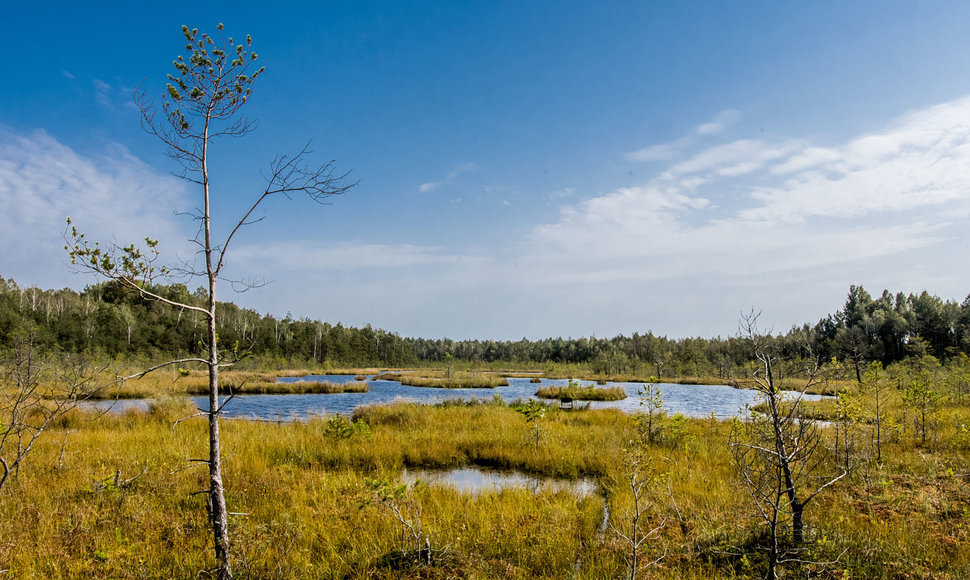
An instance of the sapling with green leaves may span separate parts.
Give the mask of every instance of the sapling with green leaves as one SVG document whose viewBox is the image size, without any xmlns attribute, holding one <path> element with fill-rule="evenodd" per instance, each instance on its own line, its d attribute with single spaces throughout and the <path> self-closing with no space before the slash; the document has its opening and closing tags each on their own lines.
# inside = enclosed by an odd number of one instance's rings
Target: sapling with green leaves
<svg viewBox="0 0 970 580">
<path fill-rule="evenodd" d="M 836 454 L 843 465 L 844 470 L 848 472 L 853 471 L 854 465 L 859 458 L 858 440 L 860 427 L 866 418 L 864 409 L 855 396 L 847 392 L 839 392 L 835 404 L 834 429 Z"/>
<path fill-rule="evenodd" d="M 546 406 L 534 399 L 530 398 L 529 402 L 522 406 L 516 408 L 517 411 L 525 416 L 526 422 L 532 425 L 532 429 L 534 433 L 534 442 L 536 449 L 538 449 L 540 438 L 540 420 L 545 418 Z"/>
<path fill-rule="evenodd" d="M 889 382 L 884 378 L 883 366 L 881 362 L 877 361 L 869 364 L 862 377 L 861 390 L 871 398 L 873 405 L 873 412 L 872 421 L 874 429 L 874 433 L 876 456 L 876 461 L 881 463 L 882 455 L 884 410 L 887 400 L 889 389 Z"/>
<path fill-rule="evenodd" d="M 653 375 L 648 383 L 638 390 L 639 406 L 641 410 L 637 413 L 635 420 L 641 433 L 649 443 L 654 443 L 659 434 L 667 413 L 664 407 L 664 400 L 662 392 L 656 384 L 660 380 Z"/>
<path fill-rule="evenodd" d="M 916 413 L 917 428 L 920 434 L 921 445 L 926 447 L 928 430 L 932 429 L 932 422 L 933 414 L 942 399 L 942 394 L 937 391 L 932 379 L 926 371 L 916 371 L 910 379 L 902 394 L 903 401 L 913 408 Z"/>
<path fill-rule="evenodd" d="M 365 438 L 371 438 L 371 430 L 369 425 L 365 422 L 359 419 L 350 420 L 342 414 L 338 413 L 328 417 L 324 431 L 328 437 L 335 440 L 344 439 L 350 439 L 359 436 Z"/>
</svg>

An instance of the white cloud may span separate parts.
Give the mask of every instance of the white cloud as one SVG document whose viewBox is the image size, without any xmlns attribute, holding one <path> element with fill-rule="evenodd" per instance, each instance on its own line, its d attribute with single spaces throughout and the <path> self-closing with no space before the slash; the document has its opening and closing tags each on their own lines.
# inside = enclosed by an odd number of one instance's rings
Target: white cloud
<svg viewBox="0 0 970 580">
<path fill-rule="evenodd" d="M 837 144 L 818 144 L 800 140 L 738 139 L 704 149 L 687 151 L 643 184 L 618 188 L 608 194 L 579 199 L 579 192 L 567 191 L 574 201 L 562 207 L 558 218 L 500 246 L 484 249 L 477 255 L 448 247 L 368 244 L 319 245 L 297 244 L 238 249 L 235 258 L 279 265 L 282 291 L 301 301 L 296 288 L 312 287 L 340 306 L 344 321 L 372 322 L 411 335 L 512 338 L 655 330 L 672 336 L 733 334 L 738 313 L 753 307 L 766 310 L 765 320 L 782 332 L 789 324 L 813 321 L 838 307 L 850 283 L 912 291 L 933 280 L 936 292 L 970 286 L 970 277 L 952 264 L 954 248 L 970 248 L 970 234 L 959 220 L 970 214 L 970 99 L 907 115 L 885 129 Z"/>
<path fill-rule="evenodd" d="M 93 79 L 92 84 L 95 90 L 95 100 L 100 104 L 107 107 L 112 107 L 113 105 L 110 95 L 111 89 L 111 85 L 99 79 Z"/>
<path fill-rule="evenodd" d="M 575 188 L 565 188 L 558 190 L 546 193 L 546 198 L 552 199 L 556 199 L 567 198 L 573 196 L 576 192 Z"/>
<path fill-rule="evenodd" d="M 627 154 L 626 158 L 632 161 L 648 162 L 657 161 L 666 161 L 674 158 L 686 147 L 691 143 L 691 139 L 687 137 L 682 137 L 676 141 L 669 143 L 660 144 L 647 147 Z"/>
<path fill-rule="evenodd" d="M 712 121 L 698 125 L 694 130 L 695 133 L 702 135 L 710 135 L 719 133 L 737 122 L 741 118 L 740 111 L 734 109 L 728 109 L 719 113 Z"/>
<path fill-rule="evenodd" d="M 386 243 L 370 237 L 367 242 L 295 241 L 242 244 L 233 249 L 233 269 L 262 273 L 278 284 L 246 297 L 270 309 L 350 323 L 373 323 L 408 335 L 511 338 L 655 330 L 673 335 L 732 333 L 739 310 L 765 309 L 778 331 L 837 309 L 849 284 L 914 291 L 933 280 L 935 293 L 970 288 L 970 276 L 953 261 L 970 247 L 970 232 L 963 222 L 970 216 L 970 97 L 911 113 L 882 128 L 839 143 L 817 143 L 802 139 L 736 138 L 701 148 L 701 138 L 726 129 L 730 115 L 720 121 L 724 127 L 698 125 L 651 178 L 590 197 L 571 189 L 546 194 L 563 204 L 559 217 L 519 235 L 503 232 L 472 251 L 443 243 Z M 182 196 L 181 183 L 158 174 L 120 149 L 98 158 L 84 157 L 43 133 L 24 135 L 0 131 L 0 245 L 9 250 L 0 260 L 0 273 L 43 283 L 40 272 L 63 267 L 59 237 L 66 215 L 99 238 L 184 237 L 168 212 Z M 423 190 L 430 191 L 476 169 L 475 164 L 461 164 Z M 506 191 L 490 190 L 496 202 L 511 198 Z"/>
<path fill-rule="evenodd" d="M 729 109 L 721 112 L 710 121 L 697 126 L 688 134 L 672 142 L 654 145 L 624 155 L 628 160 L 642 162 L 669 161 L 677 157 L 695 143 L 697 136 L 704 137 L 721 133 L 740 119 L 740 112 L 735 109 Z"/>
<path fill-rule="evenodd" d="M 445 185 L 452 183 L 461 175 L 468 172 L 474 171 L 478 169 L 478 164 L 471 162 L 467 162 L 459 165 L 447 173 L 444 179 L 438 181 L 428 182 L 419 185 L 419 191 L 423 193 L 435 190 Z"/>
<path fill-rule="evenodd" d="M 767 162 L 783 156 L 792 149 L 793 145 L 789 143 L 784 143 L 777 145 L 771 145 L 759 140 L 743 139 L 702 150 L 686 160 L 676 164 L 665 173 L 670 176 L 680 176 L 711 171 L 715 171 L 721 175 L 732 176 L 742 175 L 760 169 Z"/>
<path fill-rule="evenodd" d="M 172 177 L 160 174 L 117 145 L 109 145 L 105 154 L 95 158 L 81 155 L 41 130 L 22 135 L 0 126 L 0 244 L 4 249 L 0 262 L 0 271 L 6 276 L 14 276 L 28 283 L 66 284 L 70 279 L 62 235 L 66 227 L 65 220 L 69 215 L 80 230 L 86 232 L 88 239 L 122 243 L 137 242 L 148 236 L 161 240 L 165 252 L 184 250 L 186 234 L 173 214 L 173 208 L 185 199 L 183 183 Z"/>
<path fill-rule="evenodd" d="M 741 213 L 742 219 L 793 222 L 815 216 L 848 217 L 856 218 L 878 212 L 895 212 L 928 209 L 953 201 L 970 202 L 970 99 L 962 99 L 907 115 L 887 129 L 855 138 L 841 146 L 821 148 L 809 146 L 796 151 L 787 159 L 771 170 L 772 174 L 788 176 L 784 183 L 754 188 L 751 194 L 760 204 Z"/>
<path fill-rule="evenodd" d="M 957 220 L 970 214 L 970 97 L 907 115 L 886 128 L 839 144 L 823 146 L 795 139 L 772 142 L 759 139 L 742 139 L 696 151 L 639 187 L 627 187 L 563 208 L 559 221 L 538 226 L 520 248 L 517 263 L 530 277 L 556 289 L 545 301 L 549 308 L 571 304 L 583 310 L 581 297 L 610 295 L 636 315 L 662 321 L 670 309 L 694 316 L 681 297 L 697 293 L 696 284 L 706 285 L 709 294 L 719 296 L 710 306 L 729 313 L 753 306 L 783 305 L 791 310 L 780 317 L 787 324 L 811 320 L 811 314 L 799 309 L 800 304 L 817 303 L 821 291 L 843 293 L 850 283 L 876 279 L 896 289 L 912 286 L 912 272 L 890 264 L 902 258 L 922 265 L 921 279 L 931 272 L 957 286 L 970 286 L 970 277 L 953 270 L 945 256 L 955 248 L 970 248 L 970 236 Z M 642 292 L 650 293 L 656 305 L 642 303 Z M 604 319 L 614 315 L 605 304 L 600 312 Z M 706 304 L 696 315 L 713 316 Z M 687 321 L 673 322 L 683 329 Z M 801 280 L 795 288 L 788 281 Z"/>
</svg>

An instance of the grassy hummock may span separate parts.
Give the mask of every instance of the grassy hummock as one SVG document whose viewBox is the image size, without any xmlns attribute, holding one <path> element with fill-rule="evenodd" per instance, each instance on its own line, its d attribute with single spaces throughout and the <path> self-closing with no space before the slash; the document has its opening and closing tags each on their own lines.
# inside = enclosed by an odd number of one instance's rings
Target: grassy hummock
<svg viewBox="0 0 970 580">
<path fill-rule="evenodd" d="M 397 381 L 406 386 L 457 389 L 472 389 L 493 388 L 510 385 L 507 379 L 492 373 L 457 373 L 451 374 L 433 371 L 425 371 L 420 373 L 382 373 L 375 378 L 382 380 Z"/>
<path fill-rule="evenodd" d="M 294 381 L 296 382 L 252 383 L 242 383 L 238 385 L 229 384 L 223 387 L 223 391 L 238 394 L 328 394 L 351 393 L 364 393 L 369 392 L 369 387 L 365 381 L 353 381 L 341 384 L 327 381 Z M 189 391 L 189 394 L 208 394 L 208 387 L 206 386 L 196 391 Z"/>
<path fill-rule="evenodd" d="M 536 391 L 535 396 L 548 399 L 590 401 L 613 401 L 625 399 L 627 396 L 624 389 L 618 386 L 602 388 L 591 385 L 584 386 L 578 385 L 570 385 L 566 386 L 545 386 L 541 387 Z"/>
</svg>

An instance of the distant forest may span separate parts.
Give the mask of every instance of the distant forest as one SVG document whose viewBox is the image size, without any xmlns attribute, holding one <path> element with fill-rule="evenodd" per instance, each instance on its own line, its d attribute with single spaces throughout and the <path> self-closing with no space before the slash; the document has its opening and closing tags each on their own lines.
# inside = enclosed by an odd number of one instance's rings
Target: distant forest
<svg viewBox="0 0 970 580">
<path fill-rule="evenodd" d="M 655 375 L 665 377 L 736 377 L 750 358 L 748 343 L 740 337 L 671 339 L 648 332 L 610 338 L 585 337 L 511 341 L 410 338 L 368 326 L 355 328 L 303 318 L 278 318 L 222 302 L 218 309 L 218 332 L 221 345 L 251 353 L 267 364 L 393 367 L 461 361 L 468 364 L 502 362 L 519 365 L 577 364 L 605 374 Z M 198 313 L 142 299 L 135 290 L 113 281 L 87 287 L 84 291 L 22 288 L 13 280 L 0 277 L 0 348 L 10 345 L 17 335 L 32 334 L 40 345 L 55 351 L 113 357 L 120 360 L 145 359 L 202 354 L 206 325 Z M 860 286 L 851 286 L 843 308 L 812 325 L 797 326 L 774 338 L 782 352 L 795 360 L 806 343 L 823 360 L 839 359 L 851 376 L 872 360 L 888 365 L 912 354 L 933 356 L 944 362 L 961 353 L 970 354 L 970 296 L 961 303 L 928 294 L 883 293 L 875 298 Z M 182 284 L 154 287 L 155 292 L 174 301 L 203 305 L 204 291 L 191 292 Z"/>
</svg>

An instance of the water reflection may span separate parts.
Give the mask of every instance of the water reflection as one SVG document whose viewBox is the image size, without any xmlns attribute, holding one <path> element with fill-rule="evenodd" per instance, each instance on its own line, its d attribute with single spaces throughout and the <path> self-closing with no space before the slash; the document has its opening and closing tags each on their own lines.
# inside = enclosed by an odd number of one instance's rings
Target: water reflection
<svg viewBox="0 0 970 580">
<path fill-rule="evenodd" d="M 593 480 L 585 478 L 573 480 L 537 476 L 515 471 L 504 471 L 488 470 L 475 467 L 465 467 L 446 470 L 403 470 L 401 477 L 402 482 L 412 484 L 419 480 L 430 485 L 445 486 L 451 487 L 461 492 L 475 494 L 506 489 L 527 489 L 534 493 L 542 491 L 561 492 L 568 492 L 580 497 L 596 494 L 597 486 Z"/>
</svg>

